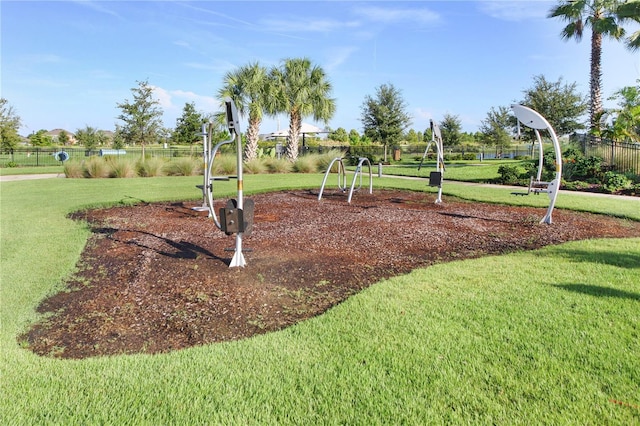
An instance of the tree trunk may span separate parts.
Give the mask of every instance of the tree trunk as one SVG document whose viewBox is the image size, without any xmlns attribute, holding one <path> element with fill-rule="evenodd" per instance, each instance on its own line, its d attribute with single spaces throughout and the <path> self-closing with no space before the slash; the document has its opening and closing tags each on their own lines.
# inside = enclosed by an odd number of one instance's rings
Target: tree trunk
<svg viewBox="0 0 640 426">
<path fill-rule="evenodd" d="M 246 135 L 247 137 L 247 143 L 245 147 L 244 154 L 245 160 L 249 161 L 257 158 L 258 146 L 259 132 L 260 120 L 254 120 L 250 120 Z"/>
<path fill-rule="evenodd" d="M 591 41 L 591 64 L 590 87 L 590 127 L 592 131 L 600 129 L 600 124 L 598 119 L 602 111 L 601 88 L 602 75 L 601 66 L 602 40 L 602 34 L 601 34 L 593 30 Z"/>
<path fill-rule="evenodd" d="M 292 162 L 296 161 L 298 156 L 299 146 L 299 138 L 301 127 L 302 121 L 302 117 L 296 112 L 292 112 L 290 116 L 289 130 L 289 134 L 287 137 L 286 155 L 288 159 Z"/>
</svg>

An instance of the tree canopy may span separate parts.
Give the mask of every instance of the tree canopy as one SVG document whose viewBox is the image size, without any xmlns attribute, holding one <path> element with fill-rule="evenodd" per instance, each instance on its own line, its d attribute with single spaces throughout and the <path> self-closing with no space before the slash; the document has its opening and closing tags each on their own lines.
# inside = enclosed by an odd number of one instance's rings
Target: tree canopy
<svg viewBox="0 0 640 426">
<path fill-rule="evenodd" d="M 481 122 L 480 131 L 482 135 L 481 139 L 484 145 L 495 146 L 501 149 L 510 145 L 512 140 L 512 115 L 508 107 L 501 106 L 496 109 L 492 107 L 488 113 L 486 118 Z"/>
<path fill-rule="evenodd" d="M 261 66 L 258 62 L 254 62 L 227 73 L 224 77 L 223 85 L 218 94 L 222 106 L 227 96 L 233 100 L 240 115 L 248 117 L 248 127 L 246 133 L 247 142 L 244 151 L 244 156 L 247 161 L 257 158 L 260 125 L 265 112 L 273 111 L 274 107 L 270 90 L 273 90 L 273 85 L 265 67 Z"/>
<path fill-rule="evenodd" d="M 534 83 L 533 87 L 523 90 L 524 98 L 520 103 L 535 110 L 546 118 L 558 135 L 570 134 L 577 130 L 585 128 L 582 118 L 587 110 L 587 101 L 583 96 L 576 92 L 576 83 L 564 83 L 561 77 L 556 82 L 548 81 L 543 75 L 534 76 Z"/>
<path fill-rule="evenodd" d="M 132 101 L 126 100 L 116 105 L 122 112 L 117 118 L 124 123 L 121 128 L 122 133 L 126 142 L 133 145 L 140 144 L 142 147 L 142 155 L 144 158 L 144 150 L 145 144 L 156 141 L 158 135 L 162 128 L 161 118 L 163 113 L 158 100 L 153 97 L 153 87 L 149 85 L 148 81 L 138 81 L 138 86 L 131 89 L 133 97 Z"/>
<path fill-rule="evenodd" d="M 15 149 L 20 141 L 20 137 L 18 133 L 21 123 L 21 119 L 13 107 L 9 104 L 8 100 L 4 98 L 0 98 L 0 149 L 5 150 L 11 150 Z"/>
<path fill-rule="evenodd" d="M 603 110 L 601 97 L 602 77 L 602 46 L 603 36 L 617 40 L 625 40 L 628 47 L 633 50 L 640 48 L 640 32 L 636 32 L 629 38 L 625 39 L 626 32 L 622 24 L 628 21 L 640 22 L 640 7 L 637 0 L 630 1 L 610 0 L 563 0 L 549 11 L 548 17 L 557 18 L 568 23 L 561 31 L 561 37 L 566 40 L 574 39 L 580 42 L 586 28 L 591 28 L 590 89 L 590 126 L 592 130 L 599 127 L 599 118 Z"/>
<path fill-rule="evenodd" d="M 202 124 L 204 123 L 205 119 L 202 114 L 196 111 L 194 102 L 186 103 L 183 109 L 182 115 L 176 119 L 176 126 L 171 135 L 172 142 L 178 144 L 192 144 L 202 140 L 200 134 L 202 130 Z"/>
<path fill-rule="evenodd" d="M 383 84 L 377 88 L 375 97 L 367 95 L 361 107 L 361 121 L 363 125 L 364 134 L 375 142 L 381 143 L 384 147 L 384 161 L 387 162 L 387 150 L 388 146 L 399 142 L 404 134 L 405 129 L 411 125 L 412 118 L 406 111 L 407 106 L 399 90 L 390 84 Z"/>
<path fill-rule="evenodd" d="M 443 142 L 443 145 L 448 146 L 454 146 L 459 144 L 461 139 L 461 121 L 458 116 L 447 113 L 443 116 L 443 120 L 439 124 L 440 129 Z"/>
<path fill-rule="evenodd" d="M 335 99 L 331 98 L 332 86 L 321 66 L 313 65 L 308 58 L 290 58 L 284 60 L 279 67 L 272 68 L 270 73 L 275 103 L 271 111 L 275 113 L 287 113 L 289 117 L 289 132 L 287 136 L 286 155 L 291 162 L 296 160 L 299 150 L 299 141 L 303 118 L 312 116 L 314 120 L 327 122 L 334 115 L 336 107 Z"/>
</svg>

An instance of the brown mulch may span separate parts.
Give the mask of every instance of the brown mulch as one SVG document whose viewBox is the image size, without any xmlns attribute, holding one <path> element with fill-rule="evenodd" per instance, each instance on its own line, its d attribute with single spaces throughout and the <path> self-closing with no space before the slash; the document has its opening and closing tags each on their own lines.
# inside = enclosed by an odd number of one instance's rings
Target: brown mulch
<svg viewBox="0 0 640 426">
<path fill-rule="evenodd" d="M 255 203 L 255 216 L 251 235 L 244 238 L 246 268 L 229 268 L 236 236 L 223 234 L 206 214 L 192 209 L 198 202 L 158 203 L 84 211 L 73 214 L 72 219 L 87 221 L 93 232 L 79 261 L 77 273 L 68 279 L 68 289 L 43 301 L 38 312 L 47 314 L 20 339 L 37 354 L 67 358 L 139 353 L 160 353 L 198 345 L 241 339 L 283 328 L 319 314 L 379 280 L 436 263 L 537 248 L 568 241 L 600 237 L 640 237 L 640 223 L 603 216 L 555 209 L 551 225 L 538 224 L 547 208 L 514 207 L 462 201 L 445 197 L 442 204 L 434 204 L 434 194 L 396 190 L 375 190 L 373 194 L 357 192 L 349 205 L 345 193 L 326 193 L 319 202 L 317 191 L 296 190 L 251 196 Z"/>
</svg>

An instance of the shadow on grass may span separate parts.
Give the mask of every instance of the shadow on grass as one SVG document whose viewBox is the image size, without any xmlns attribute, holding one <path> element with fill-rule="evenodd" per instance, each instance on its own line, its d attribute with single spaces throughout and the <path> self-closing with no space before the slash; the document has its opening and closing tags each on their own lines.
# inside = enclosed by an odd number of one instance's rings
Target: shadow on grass
<svg viewBox="0 0 640 426">
<path fill-rule="evenodd" d="M 552 251 L 551 256 L 559 256 L 578 262 L 586 262 L 602 264 L 631 269 L 640 269 L 640 253 L 619 253 L 608 251 L 586 250 L 567 249 L 559 248 Z"/>
<path fill-rule="evenodd" d="M 554 287 L 573 292 L 585 294 L 598 297 L 610 297 L 640 301 L 640 294 L 616 289 L 614 288 L 594 285 L 582 284 L 564 284 L 562 285 L 554 285 Z"/>
</svg>

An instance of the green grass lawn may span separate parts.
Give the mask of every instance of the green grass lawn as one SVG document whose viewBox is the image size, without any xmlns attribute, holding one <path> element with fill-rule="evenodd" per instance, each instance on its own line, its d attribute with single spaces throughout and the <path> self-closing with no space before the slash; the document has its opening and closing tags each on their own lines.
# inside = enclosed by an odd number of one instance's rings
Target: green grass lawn
<svg viewBox="0 0 640 426">
<path fill-rule="evenodd" d="M 457 161 L 445 164 L 444 178 L 450 180 L 484 183 L 493 181 L 499 177 L 498 169 L 503 164 L 516 165 L 523 164 L 523 161 L 513 160 L 488 160 L 483 162 L 477 161 Z M 436 170 L 436 161 L 425 161 L 418 171 L 419 161 L 413 160 L 398 164 L 387 165 L 383 167 L 383 173 L 393 175 L 423 177 L 428 178 L 430 173 Z"/>
<path fill-rule="evenodd" d="M 165 177 L 126 179 L 58 179 L 1 183 L 0 188 L 1 321 L 0 338 L 0 425 L 55 424 L 459 424 L 640 424 L 640 239 L 612 239 L 575 242 L 531 251 L 437 265 L 377 283 L 322 315 L 282 331 L 239 341 L 197 347 L 166 354 L 117 356 L 78 360 L 62 360 L 40 357 L 19 346 L 16 339 L 38 316 L 36 308 L 41 299 L 60 290 L 65 277 L 72 273 L 89 234 L 88 227 L 65 218 L 67 213 L 87 207 L 161 200 L 199 199 L 199 177 Z M 556 207 L 599 212 L 640 220 L 640 201 L 598 198 L 562 193 Z M 513 197 L 508 190 L 447 183 L 444 193 L 479 201 L 547 206 L 546 196 Z M 246 193 L 290 188 L 319 188 L 322 174 L 245 175 Z M 394 187 L 431 191 L 424 181 L 374 178 L 375 188 Z M 233 194 L 235 182 L 215 183 L 223 196 Z"/>
</svg>

